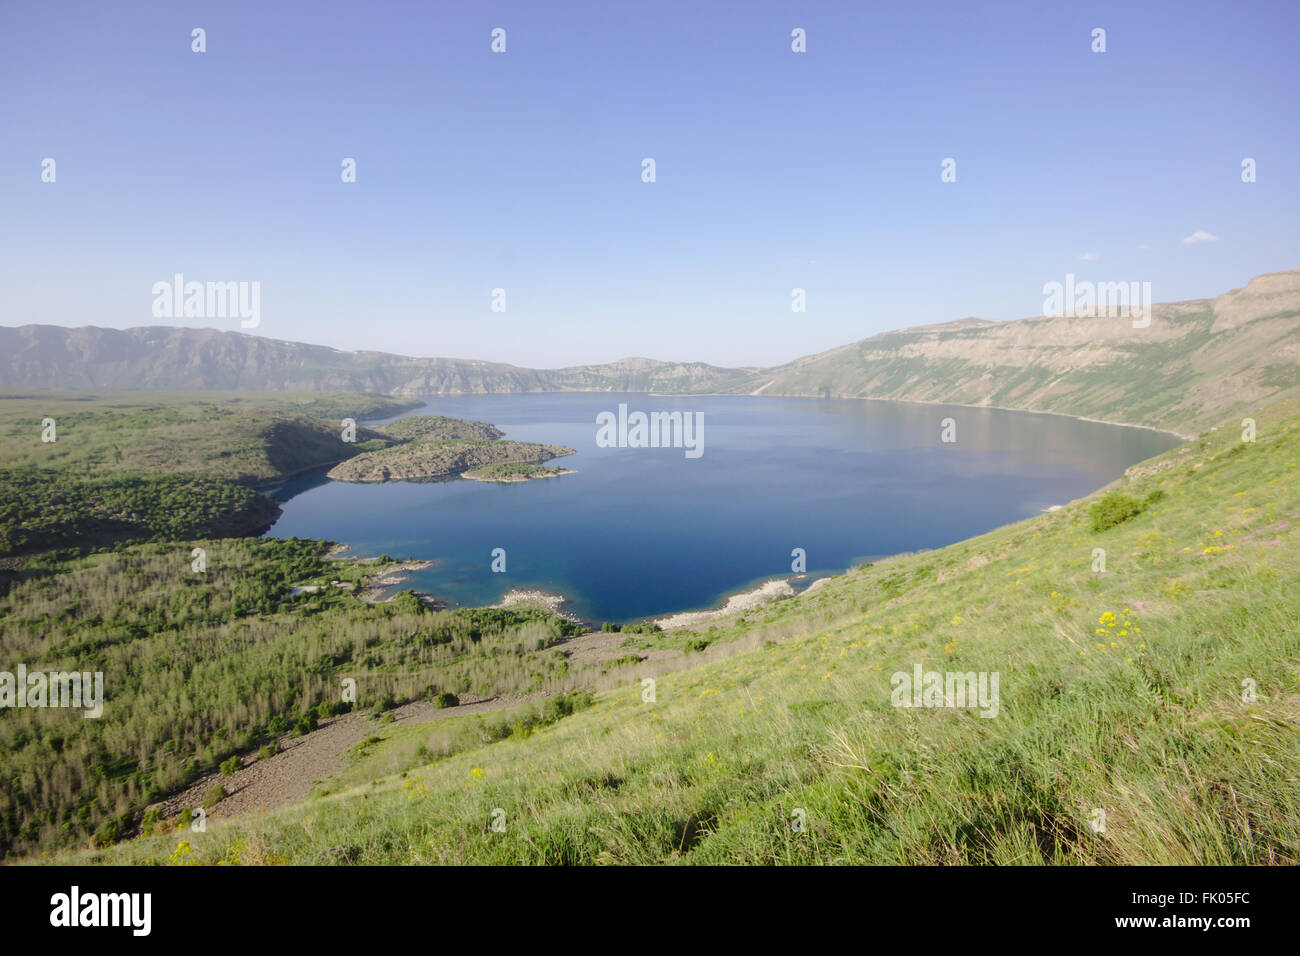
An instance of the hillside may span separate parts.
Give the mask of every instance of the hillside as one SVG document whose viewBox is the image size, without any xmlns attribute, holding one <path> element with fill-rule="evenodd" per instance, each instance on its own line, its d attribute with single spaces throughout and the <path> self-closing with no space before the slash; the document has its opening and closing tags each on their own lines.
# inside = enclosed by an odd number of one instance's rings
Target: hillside
<svg viewBox="0 0 1300 956">
<path fill-rule="evenodd" d="M 448 718 L 437 725 L 378 725 L 331 796 L 224 824 L 218 802 L 206 833 L 169 831 L 55 860 L 104 863 L 909 863 L 1294 864 L 1300 861 L 1300 549 L 1300 399 L 1257 412 L 1258 440 L 1244 443 L 1236 421 L 1137 467 L 1111 489 L 1128 497 L 1103 509 L 1100 495 L 942 549 L 861 567 L 816 589 L 687 635 L 630 634 L 609 664 L 615 685 L 587 707 L 489 725 L 480 717 Z M 897 681 L 918 669 L 998 677 L 994 698 L 962 706 L 926 695 L 923 706 L 898 706 Z M 667 645 L 687 651 L 646 659 L 646 649 Z"/>
<path fill-rule="evenodd" d="M 503 433 L 493 425 L 435 416 L 413 416 L 379 427 L 356 426 L 355 441 L 344 441 L 343 419 L 373 419 L 396 414 L 421 404 L 353 393 L 79 392 L 0 394 L 0 562 L 51 549 L 103 547 L 127 541 L 239 536 L 264 532 L 281 513 L 277 503 L 255 490 L 303 472 L 338 464 L 332 476 L 358 481 L 434 477 L 502 461 L 538 462 L 572 452 L 571 448 L 497 440 Z M 52 441 L 43 440 L 52 421 Z M 8 578 L 0 570 L 0 587 Z"/>
<path fill-rule="evenodd" d="M 369 441 L 382 445 L 392 441 L 359 424 L 355 444 L 343 443 L 340 424 L 345 417 L 360 421 L 394 415 L 421 405 L 417 402 L 400 402 L 383 396 L 351 394 L 257 394 L 226 392 L 63 391 L 43 394 L 0 393 L 0 458 L 6 468 L 56 468 L 98 473 L 117 472 L 186 473 L 250 484 L 264 484 L 353 455 Z M 49 417 L 56 425 L 53 442 L 42 441 L 42 422 Z"/>
<path fill-rule="evenodd" d="M 0 644 L 8 661 L 29 661 L 31 667 L 103 672 L 103 710 L 99 719 L 84 719 L 80 709 L 40 708 L 5 709 L 0 720 L 0 855 L 120 839 L 145 819 L 148 806 L 187 786 L 239 752 L 298 739 L 324 721 L 351 708 L 339 700 L 340 677 L 355 679 L 365 708 L 484 686 L 496 692 L 555 688 L 564 675 L 544 649 L 577 629 L 572 623 L 531 608 L 431 610 L 408 594 L 388 603 L 370 603 L 356 596 L 367 578 L 391 565 L 328 559 L 328 543 L 297 539 L 201 539 L 140 544 L 82 557 L 44 555 L 30 560 L 0 599 Z M 193 545 L 207 550 L 207 570 L 197 574 L 190 565 Z"/>
<path fill-rule="evenodd" d="M 993 406 L 1054 412 L 1193 433 L 1226 417 L 1243 415 L 1258 405 L 1300 393 L 1300 269 L 1256 277 L 1245 287 L 1211 299 L 1156 305 L 1150 327 L 1136 330 L 1128 318 L 1029 318 L 1003 323 L 971 319 L 884 334 L 760 373 L 758 385 L 743 390 L 762 395 L 853 397 Z"/>
</svg>

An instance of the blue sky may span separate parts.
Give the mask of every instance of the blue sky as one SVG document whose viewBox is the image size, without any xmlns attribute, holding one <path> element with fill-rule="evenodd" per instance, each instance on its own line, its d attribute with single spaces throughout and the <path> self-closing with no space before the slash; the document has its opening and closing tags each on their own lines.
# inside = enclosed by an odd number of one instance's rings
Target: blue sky
<svg viewBox="0 0 1300 956">
<path fill-rule="evenodd" d="M 549 368 L 637 355 L 729 365 L 774 364 L 890 329 L 975 315 L 1008 320 L 1041 312 L 1046 281 L 1150 281 L 1156 301 L 1213 296 L 1264 272 L 1300 266 L 1300 72 L 1295 49 L 1300 3 L 1269 3 L 677 3 L 43 3 L 7 0 L 0 8 L 0 275 L 7 324 L 153 326 L 151 285 L 181 271 L 188 279 L 261 282 L 261 335 L 346 348 L 483 359 Z M 177 319 L 173 323 L 238 329 L 238 319 Z M 1258 182 L 1241 183 L 1242 157 L 1258 161 Z M 791 312 L 791 288 L 807 289 L 808 312 Z M 357 183 L 340 182 L 342 158 L 357 159 Z M 191 28 L 206 29 L 207 53 L 191 53 Z M 1090 52 L 1092 28 L 1107 30 L 1107 53 Z M 507 53 L 490 52 L 492 28 L 506 29 Z M 944 157 L 957 160 L 957 182 L 939 182 Z M 507 312 L 490 312 L 491 289 L 505 288 Z M 807 53 L 790 51 L 793 28 L 807 30 Z M 57 160 L 57 182 L 41 183 L 43 158 Z M 641 182 L 642 158 L 656 159 L 657 182 Z M 1200 230 L 1218 241 L 1183 242 Z"/>
</svg>

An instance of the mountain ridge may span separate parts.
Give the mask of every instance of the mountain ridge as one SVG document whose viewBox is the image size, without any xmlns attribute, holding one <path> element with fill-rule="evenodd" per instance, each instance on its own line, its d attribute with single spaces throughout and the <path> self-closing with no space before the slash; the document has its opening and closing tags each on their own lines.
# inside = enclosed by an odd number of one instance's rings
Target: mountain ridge
<svg viewBox="0 0 1300 956">
<path fill-rule="evenodd" d="M 836 398 L 870 398 L 1044 411 L 1180 431 L 1206 427 L 1223 416 L 1300 393 L 1300 268 L 1255 276 L 1246 285 L 1210 298 L 1155 304 L 1150 326 L 1136 329 L 1123 317 L 1029 317 L 1005 322 L 972 317 L 885 332 L 775 366 L 726 368 L 705 363 L 627 357 L 608 363 L 537 370 L 484 360 L 405 356 L 379 351 L 349 351 L 222 330 L 151 326 L 126 329 L 29 325 L 0 329 L 0 388 L 209 389 L 360 391 L 396 396 L 546 392 L 648 392 L 666 395 L 723 394 Z"/>
</svg>

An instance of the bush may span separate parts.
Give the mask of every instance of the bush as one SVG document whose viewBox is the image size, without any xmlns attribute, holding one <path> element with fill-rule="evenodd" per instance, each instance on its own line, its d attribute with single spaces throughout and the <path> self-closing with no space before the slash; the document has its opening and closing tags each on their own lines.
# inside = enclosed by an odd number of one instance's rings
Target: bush
<svg viewBox="0 0 1300 956">
<path fill-rule="evenodd" d="M 313 710 L 307 712 L 300 718 L 295 727 L 295 734 L 300 736 L 314 731 L 318 725 L 318 718 L 316 712 Z"/>
<path fill-rule="evenodd" d="M 205 810 L 210 809 L 228 796 L 228 793 L 222 784 L 215 784 L 204 793 L 202 805 Z"/>
<path fill-rule="evenodd" d="M 164 832 L 166 824 L 161 807 L 153 806 L 146 809 L 141 821 L 141 830 L 144 835 L 153 835 Z"/>
<path fill-rule="evenodd" d="M 607 670 L 630 665 L 639 664 L 643 659 L 639 654 L 632 654 L 606 660 L 602 663 L 602 667 Z"/>
<path fill-rule="evenodd" d="M 448 692 L 443 692 L 438 694 L 434 698 L 434 703 L 437 708 L 447 708 L 459 706 L 459 700 L 456 695 Z"/>
<path fill-rule="evenodd" d="M 231 776 L 241 768 L 241 762 L 238 755 L 233 755 L 221 763 L 219 767 L 220 771 L 223 776 Z"/>
<path fill-rule="evenodd" d="M 1091 531 L 1095 533 L 1101 532 L 1132 519 L 1141 513 L 1144 507 L 1143 503 L 1132 496 L 1118 492 L 1111 492 L 1102 497 L 1090 507 Z"/>
<path fill-rule="evenodd" d="M 319 719 L 326 719 L 330 717 L 350 711 L 352 708 L 352 704 L 339 700 L 327 700 L 319 703 L 315 709 Z"/>
<path fill-rule="evenodd" d="M 561 696 L 548 698 L 543 707 L 542 721 L 546 723 L 552 723 L 572 714 L 588 708 L 592 705 L 594 698 L 589 692 L 580 690 Z"/>
<path fill-rule="evenodd" d="M 258 760 L 265 760 L 276 755 L 279 751 L 278 743 L 271 743 L 261 747 L 258 752 Z"/>
<path fill-rule="evenodd" d="M 120 828 L 118 820 L 114 819 L 109 819 L 94 833 L 94 841 L 97 846 L 103 848 L 111 845 L 120 839 Z"/>
</svg>

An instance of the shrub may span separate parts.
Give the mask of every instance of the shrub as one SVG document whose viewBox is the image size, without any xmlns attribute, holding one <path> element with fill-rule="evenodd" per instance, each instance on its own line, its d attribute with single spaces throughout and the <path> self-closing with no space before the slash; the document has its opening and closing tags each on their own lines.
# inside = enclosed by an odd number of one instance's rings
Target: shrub
<svg viewBox="0 0 1300 956">
<path fill-rule="evenodd" d="M 326 719 L 332 716 L 348 712 L 352 709 L 352 704 L 339 700 L 328 700 L 318 703 L 315 709 L 319 719 Z"/>
<path fill-rule="evenodd" d="M 146 835 L 152 835 L 163 832 L 166 824 L 161 807 L 153 806 L 147 809 L 142 817 L 141 826 L 142 833 Z"/>
<path fill-rule="evenodd" d="M 447 708 L 459 706 L 459 700 L 456 695 L 448 692 L 444 692 L 437 694 L 434 698 L 434 703 L 437 708 Z"/>
<path fill-rule="evenodd" d="M 202 805 L 205 810 L 210 809 L 228 796 L 228 794 L 223 785 L 218 783 L 209 788 L 204 794 L 203 798 Z"/>
<path fill-rule="evenodd" d="M 593 699 L 592 695 L 585 691 L 576 691 L 569 694 L 548 698 L 543 705 L 542 719 L 543 723 L 553 723 L 573 713 L 586 709 L 592 705 Z"/>
<path fill-rule="evenodd" d="M 271 743 L 261 747 L 258 752 L 258 760 L 264 760 L 268 759 L 280 751 L 277 743 Z"/>
<path fill-rule="evenodd" d="M 1144 506 L 1142 502 L 1132 496 L 1118 492 L 1111 492 L 1102 497 L 1090 507 L 1091 531 L 1096 534 L 1134 518 L 1142 512 Z"/>
<path fill-rule="evenodd" d="M 294 731 L 296 735 L 303 735 L 314 731 L 318 725 L 318 718 L 316 712 L 313 710 L 304 714 L 297 723 Z"/>
<path fill-rule="evenodd" d="M 120 827 L 117 819 L 109 819 L 95 832 L 94 837 L 95 844 L 100 847 L 106 847 L 117 842 L 120 838 Z"/>
<path fill-rule="evenodd" d="M 238 755 L 233 755 L 221 763 L 219 767 L 220 771 L 223 776 L 231 776 L 241 768 L 241 762 Z"/>
<path fill-rule="evenodd" d="M 637 654 L 631 654 L 607 660 L 602 663 L 603 668 L 607 670 L 629 665 L 640 664 L 643 658 Z"/>
</svg>

